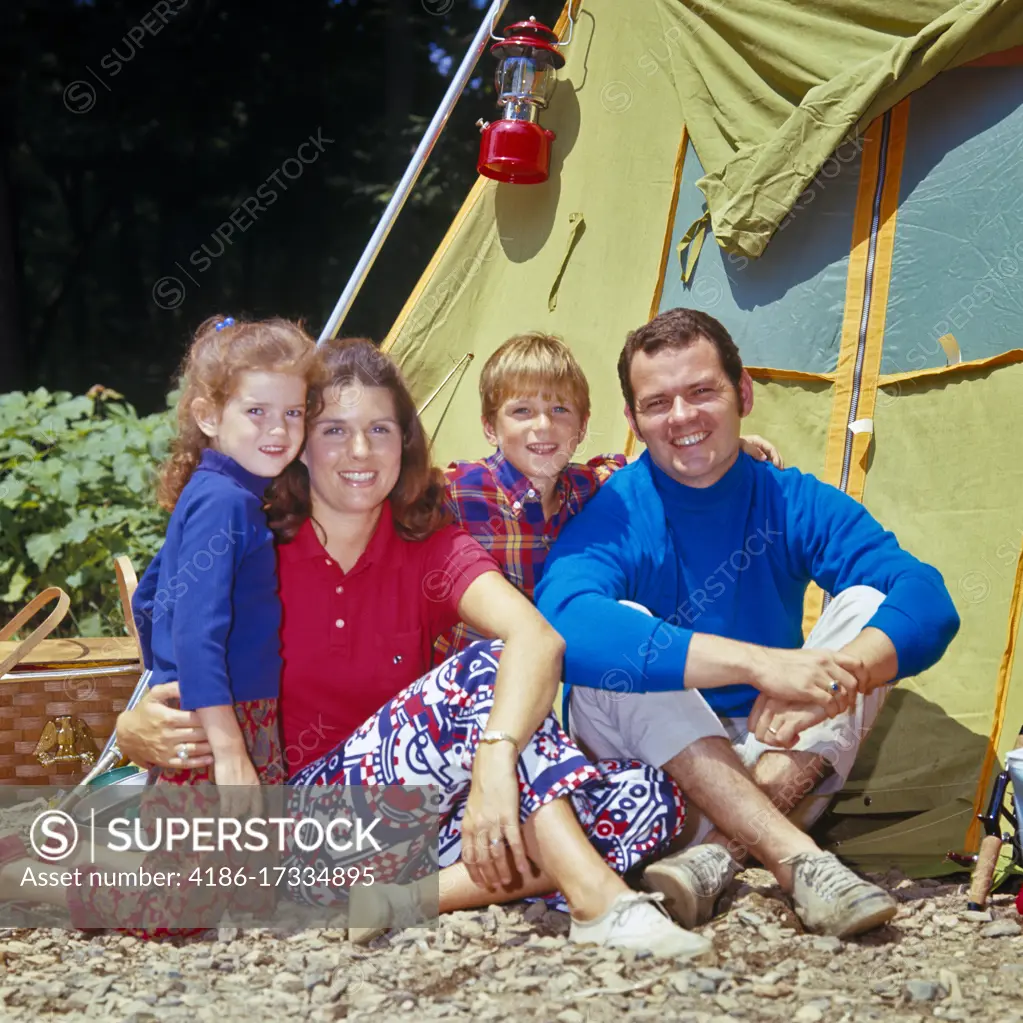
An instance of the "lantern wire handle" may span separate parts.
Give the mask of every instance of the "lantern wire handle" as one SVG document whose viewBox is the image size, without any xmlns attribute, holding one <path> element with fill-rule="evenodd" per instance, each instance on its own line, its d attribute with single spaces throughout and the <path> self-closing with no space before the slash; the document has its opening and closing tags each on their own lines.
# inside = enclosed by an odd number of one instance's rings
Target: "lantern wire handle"
<svg viewBox="0 0 1023 1023">
<path fill-rule="evenodd" d="M 565 39 L 559 42 L 558 46 L 561 48 L 570 44 L 573 36 L 575 21 L 573 13 L 575 5 L 575 0 L 568 0 L 567 8 L 568 22 L 568 33 Z"/>
</svg>

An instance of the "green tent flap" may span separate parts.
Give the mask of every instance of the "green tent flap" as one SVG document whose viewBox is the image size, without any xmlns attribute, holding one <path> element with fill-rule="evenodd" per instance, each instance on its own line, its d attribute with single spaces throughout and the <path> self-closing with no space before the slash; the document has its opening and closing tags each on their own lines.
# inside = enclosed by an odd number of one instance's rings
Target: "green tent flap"
<svg viewBox="0 0 1023 1023">
<path fill-rule="evenodd" d="M 660 47 L 670 50 L 672 73 L 686 112 L 687 129 L 706 172 L 698 184 L 705 197 L 718 243 L 729 251 L 758 257 L 788 212 L 832 152 L 871 121 L 943 71 L 990 53 L 1023 44 L 1023 6 L 1015 0 L 899 0 L 898 4 L 858 0 L 656 0 L 664 29 Z"/>
</svg>

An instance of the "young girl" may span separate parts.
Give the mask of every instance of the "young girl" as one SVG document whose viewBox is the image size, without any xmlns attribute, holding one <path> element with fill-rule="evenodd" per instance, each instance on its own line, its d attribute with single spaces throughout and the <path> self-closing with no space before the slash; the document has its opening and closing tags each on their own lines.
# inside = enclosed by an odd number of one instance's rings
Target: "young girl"
<svg viewBox="0 0 1023 1023">
<path fill-rule="evenodd" d="M 314 342 L 297 326 L 281 319 L 246 323 L 214 316 L 200 327 L 182 370 L 182 390 L 177 409 L 178 437 L 160 478 L 158 494 L 161 505 L 172 512 L 164 546 L 148 570 L 157 574 L 152 620 L 141 633 L 151 653 L 151 685 L 178 680 L 182 709 L 197 711 L 213 749 L 213 768 L 152 770 L 156 784 L 192 784 L 211 781 L 227 788 L 220 806 L 225 816 L 259 811 L 258 785 L 284 782 L 277 721 L 277 701 L 281 664 L 279 649 L 280 608 L 273 540 L 263 509 L 264 492 L 271 481 L 298 455 L 304 438 L 307 388 L 317 370 Z M 189 749 L 181 747 L 178 759 L 187 759 Z"/>
<path fill-rule="evenodd" d="M 313 340 L 298 326 L 282 319 L 248 322 L 217 316 L 200 325 L 183 366 L 177 411 L 178 435 L 159 479 L 158 500 L 171 514 L 165 543 L 145 574 L 138 593 L 155 591 L 151 612 L 134 609 L 152 685 L 175 680 L 180 683 L 181 707 L 198 713 L 213 750 L 214 764 L 199 769 L 152 768 L 141 815 L 149 828 L 159 816 L 194 817 L 197 810 L 216 809 L 212 793 L 181 788 L 216 782 L 221 817 L 260 812 L 260 787 L 285 781 L 279 737 L 277 700 L 281 668 L 279 633 L 281 617 L 273 539 L 263 509 L 266 486 L 298 455 L 304 439 L 307 395 L 322 373 Z M 26 867 L 38 867 L 16 837 L 0 840 L 0 898 L 30 898 L 67 907 L 76 927 L 117 927 L 143 937 L 184 936 L 215 925 L 227 905 L 239 906 L 238 893 L 211 883 L 190 884 L 188 878 L 238 866 L 230 855 L 155 851 L 145 856 L 144 869 L 183 879 L 177 886 L 128 890 L 99 880 L 72 887 L 25 892 L 19 883 Z M 82 878 L 87 878 L 104 864 L 83 863 Z M 184 744 L 177 751 L 179 762 L 187 760 L 190 749 Z M 246 902 L 243 909 L 263 908 L 259 901 Z"/>
</svg>

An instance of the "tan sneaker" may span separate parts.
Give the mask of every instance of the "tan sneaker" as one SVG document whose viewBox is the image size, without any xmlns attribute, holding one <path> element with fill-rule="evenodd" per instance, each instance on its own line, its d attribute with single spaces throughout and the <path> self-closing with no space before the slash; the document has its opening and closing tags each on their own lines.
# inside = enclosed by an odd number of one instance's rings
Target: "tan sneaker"
<svg viewBox="0 0 1023 1023">
<path fill-rule="evenodd" d="M 351 887 L 348 905 L 348 938 L 355 945 L 367 944 L 392 929 L 420 925 L 427 919 L 427 913 L 421 902 L 418 890 L 414 884 L 404 885 L 374 883 L 370 886 L 358 885 Z"/>
<path fill-rule="evenodd" d="M 713 944 L 706 938 L 682 929 L 672 922 L 659 904 L 664 897 L 659 894 L 626 892 L 619 895 L 603 915 L 593 921 L 582 921 L 572 918 L 569 939 L 576 943 L 649 952 L 656 956 L 686 959 L 701 955 L 711 950 Z"/>
<path fill-rule="evenodd" d="M 830 853 L 803 853 L 783 862 L 793 867 L 793 888 L 792 895 L 795 911 L 808 930 L 824 935 L 846 938 L 868 931 L 887 922 L 895 916 L 898 908 L 896 900 L 881 888 L 860 877 Z"/>
<path fill-rule="evenodd" d="M 725 847 L 714 843 L 705 843 L 665 858 L 645 868 L 640 885 L 646 889 L 663 894 L 666 908 L 671 917 L 685 928 L 692 928 L 707 923 L 713 918 L 716 901 L 741 869 Z"/>
</svg>

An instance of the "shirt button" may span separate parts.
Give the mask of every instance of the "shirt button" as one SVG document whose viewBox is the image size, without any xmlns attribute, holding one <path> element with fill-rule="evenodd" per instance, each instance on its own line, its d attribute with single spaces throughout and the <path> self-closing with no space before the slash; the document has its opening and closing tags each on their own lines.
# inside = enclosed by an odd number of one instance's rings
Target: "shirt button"
<svg viewBox="0 0 1023 1023">
<path fill-rule="evenodd" d="M 344 591 L 344 587 L 340 585 L 336 587 L 336 593 L 341 595 Z"/>
<path fill-rule="evenodd" d="M 336 627 L 340 629 L 344 627 L 345 623 L 343 619 L 338 619 L 335 623 Z"/>
<path fill-rule="evenodd" d="M 326 566 L 331 566 L 333 563 L 331 559 L 327 558 L 325 561 Z"/>
</svg>

